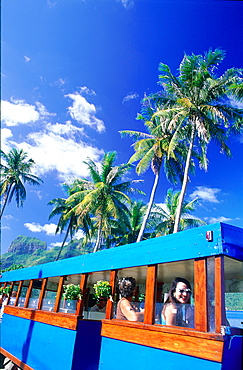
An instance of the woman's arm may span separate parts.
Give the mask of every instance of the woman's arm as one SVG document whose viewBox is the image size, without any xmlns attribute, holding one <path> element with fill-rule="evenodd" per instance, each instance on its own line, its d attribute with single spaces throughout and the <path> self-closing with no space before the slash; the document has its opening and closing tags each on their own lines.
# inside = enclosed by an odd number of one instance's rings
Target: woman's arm
<svg viewBox="0 0 243 370">
<path fill-rule="evenodd" d="M 176 324 L 176 317 L 177 311 L 176 307 L 172 304 L 168 304 L 165 308 L 165 309 L 163 313 L 165 318 L 166 324 L 167 325 L 175 326 Z"/>
<path fill-rule="evenodd" d="M 132 321 L 143 321 L 144 317 L 144 309 L 141 309 L 140 312 L 136 312 L 129 301 L 124 299 L 124 300 L 121 301 L 120 307 L 122 312 L 127 319 L 127 320 Z"/>
</svg>

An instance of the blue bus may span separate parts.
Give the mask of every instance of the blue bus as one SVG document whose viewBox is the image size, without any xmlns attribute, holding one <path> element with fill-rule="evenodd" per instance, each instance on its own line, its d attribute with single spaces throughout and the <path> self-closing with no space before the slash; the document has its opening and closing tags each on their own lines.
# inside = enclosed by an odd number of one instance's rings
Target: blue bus
<svg viewBox="0 0 243 370">
<path fill-rule="evenodd" d="M 222 223 L 217 223 L 165 236 L 67 259 L 4 273 L 0 280 L 1 287 L 9 288 L 3 300 L 1 330 L 1 353 L 23 370 L 106 370 L 111 368 L 122 370 L 127 366 L 142 370 L 156 369 L 163 366 L 168 370 L 177 370 L 180 365 L 185 369 L 216 370 L 242 370 L 243 366 L 242 354 L 243 342 L 243 229 Z M 180 323 L 169 324 L 163 320 L 163 313 L 168 304 L 168 297 L 171 293 L 171 284 L 177 276 L 190 281 L 190 289 L 179 291 L 190 295 L 190 307 L 193 314 L 193 324 L 189 325 Z M 118 283 L 127 277 L 133 277 L 136 286 L 131 299 L 132 305 L 141 314 L 139 320 L 122 319 L 118 314 L 118 307 L 122 298 Z M 109 282 L 111 292 L 105 308 L 101 311 L 91 309 L 96 303 L 94 285 L 101 281 Z M 79 299 L 69 301 L 62 296 L 66 288 L 73 284 L 81 289 L 82 295 Z"/>
</svg>

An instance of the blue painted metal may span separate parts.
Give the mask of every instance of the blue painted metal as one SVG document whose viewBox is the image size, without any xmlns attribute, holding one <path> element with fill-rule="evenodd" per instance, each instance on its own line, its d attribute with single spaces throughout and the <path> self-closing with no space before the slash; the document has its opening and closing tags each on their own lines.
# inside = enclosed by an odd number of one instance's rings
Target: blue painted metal
<svg viewBox="0 0 243 370">
<path fill-rule="evenodd" d="M 83 273 L 93 271 L 100 271 L 123 268 L 124 266 L 129 267 L 176 261 L 223 254 L 239 259 L 243 259 L 243 230 L 235 227 L 220 223 L 214 224 L 192 229 L 162 237 L 151 239 L 134 244 L 125 245 L 120 247 L 80 256 L 23 269 L 4 273 L 0 282 L 9 281 L 34 279 L 64 275 Z M 205 235 L 208 230 L 213 230 L 213 242 L 208 242 Z"/>
<path fill-rule="evenodd" d="M 223 364 L 167 351 L 108 338 L 100 337 L 101 322 L 79 320 L 77 331 L 66 329 L 13 316 L 5 313 L 2 320 L 2 347 L 14 356 L 36 370 L 77 370 L 81 369 L 88 370 L 106 370 L 112 368 L 119 370 L 124 370 L 127 366 L 146 370 L 164 366 L 168 370 L 177 370 L 180 365 L 187 369 L 214 370 L 241 370 L 242 364 L 242 336 L 226 336 L 223 357 Z M 226 255 L 243 261 L 243 230 L 226 224 L 218 223 L 213 225 L 209 225 L 166 236 L 95 253 L 14 271 L 4 273 L 0 281 L 15 281 L 107 270 L 184 260 L 217 255 Z M 205 233 L 209 230 L 213 232 L 213 241 L 207 241 Z M 13 341 L 13 336 L 18 339 Z"/>
<path fill-rule="evenodd" d="M 36 370 L 61 370 L 59 369 L 71 370 L 73 354 L 73 350 L 76 338 L 76 331 L 45 324 L 6 314 L 4 313 L 1 326 L 2 331 L 1 346 L 7 351 L 24 363 Z"/>
<path fill-rule="evenodd" d="M 222 363 L 222 370 L 242 370 L 243 368 L 243 336 L 241 335 L 230 335 L 232 336 L 227 336 L 224 346 L 223 358 Z"/>
<path fill-rule="evenodd" d="M 172 370 L 178 370 L 178 368 L 189 369 L 212 370 L 220 370 L 222 365 L 219 363 L 172 352 L 122 341 L 103 337 L 102 342 L 99 370 L 106 370 L 110 369 L 123 370 L 128 368 L 143 370 L 161 369 Z"/>
<path fill-rule="evenodd" d="M 72 370 L 80 370 L 81 368 L 87 370 L 98 370 L 99 365 L 101 342 L 101 334 L 100 336 L 101 328 L 101 321 L 79 321 L 78 325 L 77 332 L 76 340 L 74 348 L 73 359 Z"/>
</svg>

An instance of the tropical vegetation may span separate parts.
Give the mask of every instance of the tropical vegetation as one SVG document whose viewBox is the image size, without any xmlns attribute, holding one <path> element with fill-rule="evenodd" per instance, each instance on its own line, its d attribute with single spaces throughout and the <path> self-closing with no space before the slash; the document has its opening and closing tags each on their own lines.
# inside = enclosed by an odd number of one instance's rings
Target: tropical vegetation
<svg viewBox="0 0 243 370">
<path fill-rule="evenodd" d="M 12 148 L 6 155 L 1 149 L 0 153 L 2 161 L 0 165 L 1 176 L 0 185 L 0 194 L 2 198 L 3 202 L 2 209 L 1 208 L 0 219 L 2 216 L 5 208 L 7 204 L 11 202 L 14 195 L 15 197 L 17 207 L 23 206 L 23 203 L 26 198 L 26 189 L 24 185 L 26 183 L 32 185 L 39 185 L 44 182 L 38 177 L 32 174 L 35 163 L 33 159 L 29 159 L 27 153 L 21 149 Z"/>
<path fill-rule="evenodd" d="M 173 233 L 174 229 L 176 213 L 180 194 L 180 191 L 175 191 L 171 188 L 168 189 L 164 204 L 155 204 L 152 209 L 151 214 L 151 219 L 153 219 L 156 226 L 155 229 L 155 237 L 171 234 Z M 184 201 L 182 207 L 180 222 L 180 230 L 183 230 L 200 226 L 207 224 L 204 221 L 190 214 L 190 213 L 195 211 L 195 204 L 199 198 L 195 198 L 189 202 Z"/>
<path fill-rule="evenodd" d="M 243 123 L 243 111 L 237 104 L 243 97 L 242 69 L 230 68 L 220 75 L 215 74 L 225 57 L 225 52 L 220 49 L 210 50 L 203 55 L 185 55 L 180 64 L 177 74 L 173 74 L 168 65 L 159 63 L 159 79 L 160 91 L 144 97 L 141 104 L 141 111 L 136 118 L 144 123 L 144 130 L 121 130 L 120 135 L 131 137 L 134 141 L 133 146 L 134 152 L 127 163 L 116 164 L 117 153 L 113 151 L 105 153 L 100 163 L 96 163 L 89 158 L 84 162 L 89 172 L 88 178 L 77 179 L 71 183 L 64 183 L 63 187 L 66 197 L 53 199 L 49 203 L 53 208 L 48 218 L 59 217 L 55 233 L 65 233 L 61 247 L 54 248 L 41 260 L 45 262 L 62 257 L 73 255 L 74 251 L 66 248 L 68 236 L 73 244 L 76 231 L 82 231 L 83 237 L 79 244 L 80 253 L 96 252 L 100 249 L 113 247 L 171 233 L 205 224 L 203 220 L 191 215 L 199 199 L 185 201 L 187 187 L 191 174 L 195 173 L 196 166 L 207 170 L 208 166 L 207 150 L 210 142 L 218 143 L 220 151 L 230 157 L 231 153 L 228 143 L 230 135 L 242 133 Z M 17 207 L 22 206 L 26 196 L 25 184 L 40 185 L 43 181 L 32 174 L 34 163 L 23 150 L 12 149 L 8 154 L 1 152 L 3 163 L 1 167 L 1 195 L 3 199 L 3 206 L 1 216 L 6 206 L 15 194 Z M 147 204 L 139 197 L 145 193 L 137 186 L 143 181 L 128 179 L 128 174 L 133 167 L 139 176 L 151 168 L 154 175 L 154 180 Z M 173 190 L 170 185 L 164 202 L 160 199 L 156 203 L 159 181 L 163 171 L 170 184 L 179 184 L 180 190 Z M 17 258 L 13 263 L 21 263 Z"/>
</svg>

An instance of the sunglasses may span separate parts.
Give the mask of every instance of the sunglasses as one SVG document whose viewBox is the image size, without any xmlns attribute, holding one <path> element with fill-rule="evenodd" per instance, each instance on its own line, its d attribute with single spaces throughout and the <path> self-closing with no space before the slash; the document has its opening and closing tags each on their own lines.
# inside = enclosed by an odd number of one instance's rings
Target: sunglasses
<svg viewBox="0 0 243 370">
<path fill-rule="evenodd" d="M 99 299 L 99 301 L 107 301 L 104 299 Z"/>
<path fill-rule="evenodd" d="M 176 289 L 177 291 L 178 292 L 182 294 L 184 293 L 188 294 L 191 294 L 192 293 L 190 289 Z"/>
</svg>

